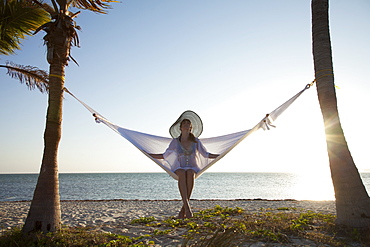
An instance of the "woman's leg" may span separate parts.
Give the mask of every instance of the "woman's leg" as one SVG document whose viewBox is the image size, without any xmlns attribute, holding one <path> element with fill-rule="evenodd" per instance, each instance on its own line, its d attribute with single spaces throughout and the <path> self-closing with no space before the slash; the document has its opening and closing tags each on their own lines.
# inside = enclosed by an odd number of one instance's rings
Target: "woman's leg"
<svg viewBox="0 0 370 247">
<path fill-rule="evenodd" d="M 189 201 L 193 190 L 195 177 L 195 171 L 191 169 L 189 170 L 187 170 L 186 173 L 187 189 L 187 195 Z"/>
<path fill-rule="evenodd" d="M 188 195 L 187 175 L 187 172 L 184 170 L 180 169 L 175 172 L 178 176 L 178 185 L 181 197 L 183 202 L 183 206 L 179 214 L 179 218 L 183 218 L 185 217 L 189 218 L 192 217 L 192 213 L 190 207 Z"/>
<path fill-rule="evenodd" d="M 187 203 L 189 204 L 189 208 L 190 212 L 187 214 L 186 215 L 185 205 L 187 204 L 183 204 L 182 208 L 179 214 L 179 218 L 190 217 L 192 217 L 192 214 L 190 206 L 190 199 L 192 192 L 194 184 L 195 176 L 195 171 L 191 169 L 189 170 L 185 170 L 185 175 L 186 176 L 182 177 L 186 182 L 186 187 Z M 181 195 L 181 190 L 180 193 Z M 180 182 L 178 183 L 180 184 Z M 179 186 L 180 189 L 180 185 Z"/>
</svg>

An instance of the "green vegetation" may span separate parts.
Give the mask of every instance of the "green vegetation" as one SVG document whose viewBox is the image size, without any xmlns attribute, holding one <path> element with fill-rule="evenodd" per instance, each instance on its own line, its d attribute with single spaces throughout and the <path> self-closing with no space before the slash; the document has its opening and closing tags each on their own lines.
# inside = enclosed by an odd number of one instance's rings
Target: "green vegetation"
<svg viewBox="0 0 370 247">
<path fill-rule="evenodd" d="M 20 228 L 15 228 L 11 231 L 6 233 L 0 237 L 0 246 L 10 246 L 8 247 L 17 246 L 21 247 L 30 246 L 108 246 L 133 246 L 134 239 L 124 236 L 119 235 L 102 233 L 94 231 L 92 231 L 88 228 L 62 228 L 59 232 L 43 234 L 41 232 L 24 236 Z M 146 246 L 145 244 L 140 246 Z"/>
<path fill-rule="evenodd" d="M 131 224 L 142 223 L 147 224 L 145 223 L 149 223 L 155 221 L 156 221 L 155 217 L 140 217 L 139 219 L 135 219 L 131 221 Z"/>
<path fill-rule="evenodd" d="M 154 217 L 141 217 L 130 222 L 131 227 L 138 227 L 146 230 L 145 234 L 133 237 L 97 231 L 89 228 L 62 228 L 59 232 L 45 234 L 39 233 L 24 236 L 19 228 L 15 228 L 0 235 L 0 246 L 79 246 L 95 246 L 102 247 L 125 246 L 152 246 L 157 244 L 157 239 L 177 236 L 184 246 L 238 246 L 243 243 L 251 244 L 258 242 L 302 245 L 357 246 L 370 246 L 369 229 L 344 228 L 334 225 L 335 215 L 317 213 L 310 211 L 301 211 L 294 208 L 262 209 L 257 213 L 246 213 L 242 208 L 232 208 L 216 206 L 216 207 L 194 213 L 194 219 L 180 219 L 170 218 L 163 220 L 159 220 Z"/>
</svg>

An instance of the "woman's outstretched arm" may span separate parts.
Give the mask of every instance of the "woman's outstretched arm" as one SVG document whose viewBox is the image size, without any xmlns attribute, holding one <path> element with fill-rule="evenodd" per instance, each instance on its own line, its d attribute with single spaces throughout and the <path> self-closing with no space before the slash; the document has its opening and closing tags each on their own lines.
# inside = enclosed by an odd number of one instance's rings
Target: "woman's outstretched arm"
<svg viewBox="0 0 370 247">
<path fill-rule="evenodd" d="M 209 153 L 208 159 L 209 158 L 214 159 L 218 157 L 219 155 L 220 154 L 215 154 Z"/>
<path fill-rule="evenodd" d="M 203 157 L 213 159 L 217 158 L 220 155 L 218 154 L 208 153 L 206 149 L 199 139 L 198 138 L 198 143 L 197 148 L 199 152 L 200 152 Z"/>
<path fill-rule="evenodd" d="M 164 159 L 163 154 L 149 154 L 150 156 L 156 159 Z"/>
</svg>

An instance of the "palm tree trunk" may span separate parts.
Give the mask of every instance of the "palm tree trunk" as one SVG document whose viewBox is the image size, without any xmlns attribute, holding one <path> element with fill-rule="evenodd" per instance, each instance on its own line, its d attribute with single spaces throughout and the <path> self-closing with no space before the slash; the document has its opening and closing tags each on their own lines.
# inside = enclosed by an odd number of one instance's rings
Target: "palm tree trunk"
<svg viewBox="0 0 370 247">
<path fill-rule="evenodd" d="M 320 106 L 324 121 L 328 154 L 332 179 L 334 187 L 336 201 L 337 223 L 353 227 L 362 227 L 370 225 L 370 200 L 354 162 L 348 147 L 341 125 L 337 107 L 337 101 L 334 83 L 334 77 L 330 36 L 329 31 L 328 0 L 312 0 L 312 24 L 313 54 L 317 89 Z"/>
<path fill-rule="evenodd" d="M 60 78 L 54 76 L 50 76 L 48 107 L 46 121 L 46 126 L 44 134 L 44 150 L 41 168 L 31 205 L 23 230 L 25 232 L 36 231 L 40 230 L 44 232 L 55 231 L 59 229 L 61 224 L 61 216 L 58 172 L 58 159 L 57 161 L 58 148 L 61 136 L 62 108 L 64 81 Z M 64 75 L 64 67 L 50 66 L 50 75 Z"/>
<path fill-rule="evenodd" d="M 47 60 L 50 65 L 49 84 L 49 97 L 46 124 L 44 135 L 44 151 L 41 168 L 33 199 L 30 208 L 23 230 L 24 233 L 40 230 L 44 232 L 55 231 L 59 229 L 61 224 L 61 217 L 57 157 L 59 144 L 61 136 L 62 108 L 62 104 L 64 88 L 65 67 L 68 63 L 70 50 L 72 45 L 79 46 L 79 40 L 76 31 L 81 29 L 73 20 L 80 12 L 73 13 L 67 10 L 70 6 L 98 13 L 105 13 L 110 6 L 103 1 L 97 1 L 93 0 L 89 1 L 52 1 L 53 7 L 38 0 L 32 0 L 32 2 L 43 9 L 49 14 L 51 18 L 49 22 L 37 28 L 36 32 L 42 30 L 47 33 L 44 39 L 47 46 Z"/>
<path fill-rule="evenodd" d="M 65 67 L 67 65 L 69 57 L 71 38 L 66 31 L 59 27 L 63 25 L 56 25 L 56 28 L 43 38 L 47 41 L 48 50 L 47 59 L 50 65 L 49 73 L 49 94 L 48 107 L 46 121 L 46 126 L 44 134 L 44 153 L 40 172 L 34 195 L 26 221 L 23 230 L 24 233 L 40 230 L 44 232 L 55 231 L 59 229 L 61 225 L 61 215 L 59 190 L 58 169 L 58 148 L 61 137 L 62 113 Z"/>
</svg>

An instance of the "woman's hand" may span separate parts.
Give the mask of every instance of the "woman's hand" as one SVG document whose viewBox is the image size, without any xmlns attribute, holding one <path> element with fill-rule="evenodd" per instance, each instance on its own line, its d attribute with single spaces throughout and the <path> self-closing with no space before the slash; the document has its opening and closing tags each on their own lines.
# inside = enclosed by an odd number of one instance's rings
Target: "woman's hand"
<svg viewBox="0 0 370 247">
<path fill-rule="evenodd" d="M 208 158 L 214 159 L 218 157 L 220 155 L 218 154 L 212 154 L 210 153 Z"/>
</svg>

